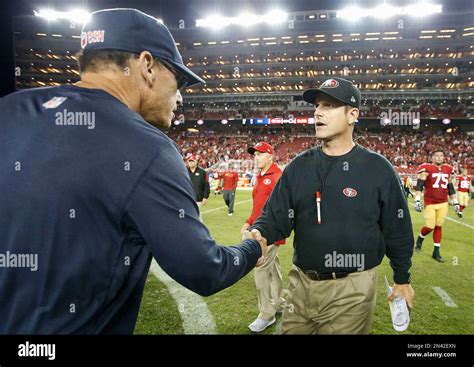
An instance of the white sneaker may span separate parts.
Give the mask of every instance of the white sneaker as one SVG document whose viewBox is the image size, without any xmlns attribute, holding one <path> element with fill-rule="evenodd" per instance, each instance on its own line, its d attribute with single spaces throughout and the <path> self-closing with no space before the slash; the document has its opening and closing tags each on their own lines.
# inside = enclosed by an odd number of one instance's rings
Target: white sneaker
<svg viewBox="0 0 474 367">
<path fill-rule="evenodd" d="M 258 317 L 257 319 L 248 326 L 251 331 L 256 332 L 261 332 L 265 330 L 266 328 L 270 326 L 276 322 L 276 318 L 274 316 L 272 319 L 268 320 Z"/>
<path fill-rule="evenodd" d="M 228 213 L 228 216 L 233 216 L 233 213 Z"/>
</svg>

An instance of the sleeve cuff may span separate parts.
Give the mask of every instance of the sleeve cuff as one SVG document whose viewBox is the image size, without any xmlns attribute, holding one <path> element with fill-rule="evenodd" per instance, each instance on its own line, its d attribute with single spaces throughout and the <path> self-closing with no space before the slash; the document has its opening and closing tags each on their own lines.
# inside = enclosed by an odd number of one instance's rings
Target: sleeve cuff
<svg viewBox="0 0 474 367">
<path fill-rule="evenodd" d="M 253 240 L 247 239 L 249 240 L 244 240 L 243 243 L 247 243 L 256 248 L 257 253 L 257 257 L 260 258 L 262 255 L 262 250 L 260 245 L 257 240 Z"/>
<path fill-rule="evenodd" d="M 394 275 L 393 279 L 396 284 L 410 284 L 411 282 L 411 274 L 408 272 L 404 272 L 402 273 L 394 273 Z"/>
</svg>

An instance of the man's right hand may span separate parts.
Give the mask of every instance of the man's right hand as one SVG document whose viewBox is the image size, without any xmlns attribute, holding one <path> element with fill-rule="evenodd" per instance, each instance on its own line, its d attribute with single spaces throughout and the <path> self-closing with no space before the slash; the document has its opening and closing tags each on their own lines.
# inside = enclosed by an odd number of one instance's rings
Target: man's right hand
<svg viewBox="0 0 474 367">
<path fill-rule="evenodd" d="M 422 212 L 422 210 L 423 208 L 420 200 L 416 200 L 415 203 L 415 210 L 418 212 Z"/>
<path fill-rule="evenodd" d="M 265 255 L 267 251 L 267 241 L 261 234 L 258 230 L 254 229 L 250 232 L 247 230 L 244 231 L 242 235 L 242 241 L 248 239 L 257 241 L 261 247 L 261 251 L 262 253 L 261 257 L 257 263 L 257 266 L 259 266 L 263 263 L 262 259 Z"/>
</svg>

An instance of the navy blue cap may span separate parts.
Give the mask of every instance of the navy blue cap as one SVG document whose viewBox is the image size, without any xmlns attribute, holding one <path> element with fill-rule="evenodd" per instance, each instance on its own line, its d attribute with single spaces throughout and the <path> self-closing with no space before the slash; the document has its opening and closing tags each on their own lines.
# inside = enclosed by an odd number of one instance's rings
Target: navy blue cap
<svg viewBox="0 0 474 367">
<path fill-rule="evenodd" d="M 337 77 L 333 77 L 335 78 L 328 79 L 321 84 L 319 88 L 315 88 L 306 90 L 303 94 L 303 100 L 309 103 L 314 104 L 317 96 L 323 94 L 333 98 L 345 104 L 356 108 L 360 108 L 361 95 L 359 89 L 353 85 L 351 81 Z"/>
<path fill-rule="evenodd" d="M 81 37 L 81 47 L 84 51 L 91 50 L 120 50 L 138 54 L 144 51 L 148 51 L 155 57 L 171 64 L 178 72 L 186 77 L 188 86 L 193 85 L 206 82 L 186 67 L 178 50 L 174 39 L 166 26 L 161 23 L 155 18 L 135 9 L 120 8 L 101 10 L 91 13 L 89 18 L 82 28 Z"/>
</svg>

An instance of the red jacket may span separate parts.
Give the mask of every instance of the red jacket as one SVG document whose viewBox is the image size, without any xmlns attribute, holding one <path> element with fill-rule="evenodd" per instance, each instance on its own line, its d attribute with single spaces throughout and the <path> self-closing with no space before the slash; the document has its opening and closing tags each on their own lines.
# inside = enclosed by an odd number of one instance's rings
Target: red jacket
<svg viewBox="0 0 474 367">
<path fill-rule="evenodd" d="M 256 178 L 256 183 L 253 189 L 252 195 L 253 197 L 253 204 L 252 213 L 246 221 L 246 223 L 252 225 L 255 221 L 261 214 L 262 210 L 272 191 L 274 187 L 282 175 L 282 171 L 275 162 L 273 163 L 267 171 L 263 174 L 258 174 Z M 281 240 L 274 243 L 276 245 L 286 244 L 285 240 Z"/>
</svg>

